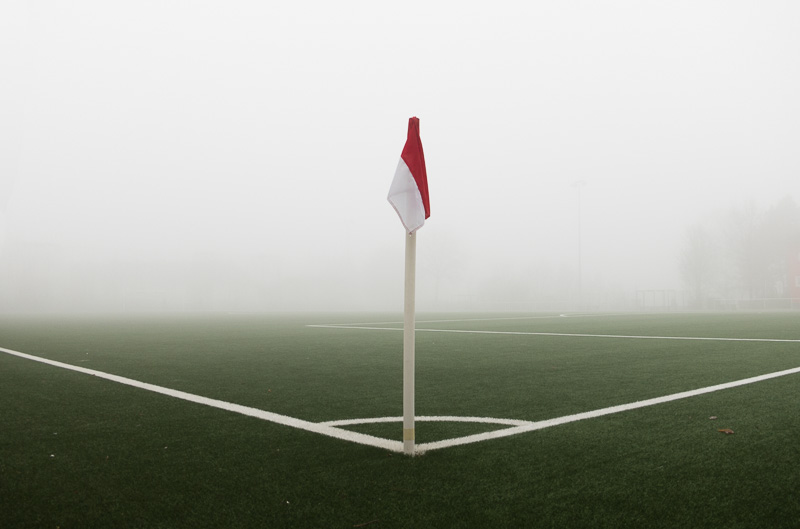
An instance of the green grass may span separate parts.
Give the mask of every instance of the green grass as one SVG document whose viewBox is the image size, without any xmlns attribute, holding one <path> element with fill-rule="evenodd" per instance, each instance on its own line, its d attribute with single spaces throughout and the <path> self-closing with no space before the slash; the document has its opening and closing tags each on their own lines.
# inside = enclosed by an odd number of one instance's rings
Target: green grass
<svg viewBox="0 0 800 529">
<path fill-rule="evenodd" d="M 179 400 L 0 353 L 0 527 L 357 527 L 645 527 L 800 527 L 799 374 L 711 394 L 490 441 L 432 451 L 415 459 Z M 0 346 L 184 391 L 314 421 L 402 415 L 402 332 L 307 328 L 306 323 L 394 320 L 392 315 L 362 315 L 141 317 L 133 318 L 0 318 Z M 417 336 L 417 413 L 540 420 L 650 398 L 800 366 L 800 343 L 686 341 L 419 332 Z M 419 328 L 668 336 L 750 337 L 800 339 L 800 313 L 598 316 L 594 317 L 423 323 L 450 315 L 419 316 Z M 425 442 L 496 429 L 493 425 L 417 422 L 418 440 Z M 400 423 L 351 426 L 347 429 L 401 439 Z M 735 435 L 719 434 L 718 428 L 733 428 Z"/>
</svg>

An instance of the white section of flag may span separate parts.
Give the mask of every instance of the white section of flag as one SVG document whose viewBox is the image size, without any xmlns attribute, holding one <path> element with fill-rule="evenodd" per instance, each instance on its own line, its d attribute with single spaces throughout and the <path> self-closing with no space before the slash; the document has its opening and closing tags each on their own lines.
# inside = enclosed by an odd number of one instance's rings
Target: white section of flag
<svg viewBox="0 0 800 529">
<path fill-rule="evenodd" d="M 406 163 L 401 156 L 390 189 L 388 196 L 389 201 L 398 214 L 403 224 L 408 232 L 412 233 L 424 225 L 425 219 L 425 210 L 421 194 L 416 182 Z"/>
</svg>

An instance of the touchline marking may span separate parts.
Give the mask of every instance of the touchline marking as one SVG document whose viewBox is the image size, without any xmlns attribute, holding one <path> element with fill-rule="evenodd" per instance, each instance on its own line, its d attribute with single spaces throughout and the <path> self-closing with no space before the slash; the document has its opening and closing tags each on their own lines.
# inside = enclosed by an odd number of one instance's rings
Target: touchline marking
<svg viewBox="0 0 800 529">
<path fill-rule="evenodd" d="M 655 405 L 754 383 L 783 376 L 800 373 L 800 367 L 794 368 L 744 379 L 669 395 L 596 410 L 527 424 L 500 430 L 418 445 L 420 451 L 433 450 L 505 437 L 542 429 L 549 427 L 631 410 Z"/>
<path fill-rule="evenodd" d="M 691 337 L 669 336 L 627 335 L 569 333 L 534 332 L 514 331 L 461 330 L 455 329 L 436 329 L 416 328 L 415 332 L 429 332 L 475 334 L 510 335 L 548 336 L 561 337 L 580 337 L 603 338 L 630 339 L 688 340 L 707 341 L 761 342 L 771 342 L 800 343 L 800 339 L 741 338 L 719 337 Z M 306 327 L 323 328 L 348 329 L 394 331 L 403 331 L 403 328 L 387 327 L 345 326 L 334 324 L 314 324 Z"/>
<path fill-rule="evenodd" d="M 403 445 L 401 441 L 395 441 L 341 429 L 323 424 L 316 423 L 215 399 L 200 396 L 99 371 L 84 368 L 19 352 L 4 348 L 0 348 L 2 352 L 37 362 L 94 376 L 122 384 L 192 402 L 241 414 L 339 439 L 372 446 L 398 452 L 403 452 Z"/>
</svg>

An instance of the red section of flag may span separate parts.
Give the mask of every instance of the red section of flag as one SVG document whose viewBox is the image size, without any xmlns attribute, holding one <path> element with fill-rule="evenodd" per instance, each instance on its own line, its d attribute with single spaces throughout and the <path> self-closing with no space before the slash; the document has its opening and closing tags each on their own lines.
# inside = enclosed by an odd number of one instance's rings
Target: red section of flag
<svg viewBox="0 0 800 529">
<path fill-rule="evenodd" d="M 418 187 L 425 211 L 425 218 L 430 218 L 430 209 L 426 167 L 422 145 L 419 133 L 419 119 L 412 116 L 409 120 L 407 140 L 401 155 L 401 157 L 408 167 Z"/>
</svg>

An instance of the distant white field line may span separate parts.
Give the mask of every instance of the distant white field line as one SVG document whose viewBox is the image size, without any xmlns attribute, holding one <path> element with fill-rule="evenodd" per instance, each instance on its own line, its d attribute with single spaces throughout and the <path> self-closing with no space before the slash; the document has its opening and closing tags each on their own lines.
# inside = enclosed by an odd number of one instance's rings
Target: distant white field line
<svg viewBox="0 0 800 529">
<path fill-rule="evenodd" d="M 599 334 L 577 333 L 532 332 L 522 331 L 502 331 L 422 328 L 417 327 L 415 332 L 426 332 L 497 335 L 519 335 L 565 337 L 609 338 L 622 339 L 643 339 L 676 340 L 721 341 L 746 342 L 779 342 L 800 343 L 800 339 L 749 338 L 715 337 L 669 336 L 635 335 Z M 363 325 L 317 324 L 313 324 L 306 327 L 384 331 L 403 331 L 402 327 L 375 327 Z"/>
<path fill-rule="evenodd" d="M 606 317 L 617 316 L 628 316 L 633 313 L 562 313 L 556 314 L 528 316 L 481 317 L 477 318 L 439 319 L 431 320 L 417 319 L 416 324 L 439 323 L 462 322 L 497 321 L 515 321 L 547 319 L 576 318 Z M 306 327 L 343 327 L 343 328 L 364 326 L 396 324 L 402 325 L 403 321 L 392 320 L 394 321 L 381 321 L 346 323 L 310 324 Z"/>
<path fill-rule="evenodd" d="M 555 319 L 569 317 L 578 317 L 578 315 L 559 314 L 559 315 L 518 316 L 508 317 L 474 318 L 450 319 L 422 320 L 416 320 L 417 324 L 432 323 L 468 322 L 481 321 L 505 321 L 522 320 L 545 319 Z M 307 327 L 340 327 L 347 328 L 351 327 L 360 328 L 360 326 L 398 324 L 402 325 L 404 321 L 381 321 L 377 322 L 366 322 L 307 325 Z M 590 315 L 579 315 L 582 317 L 587 317 Z"/>
</svg>

